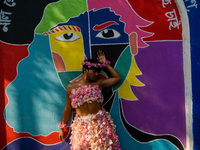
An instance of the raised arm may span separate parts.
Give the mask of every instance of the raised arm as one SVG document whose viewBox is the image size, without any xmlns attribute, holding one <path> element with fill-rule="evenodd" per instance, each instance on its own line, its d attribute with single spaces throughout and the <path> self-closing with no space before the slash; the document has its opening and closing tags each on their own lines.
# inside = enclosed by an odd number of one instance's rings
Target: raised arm
<svg viewBox="0 0 200 150">
<path fill-rule="evenodd" d="M 111 76 L 111 77 L 107 79 L 103 79 L 99 80 L 101 86 L 103 87 L 107 87 L 112 86 L 116 84 L 121 81 L 121 77 L 118 73 L 112 66 L 108 64 L 106 67 L 109 72 Z M 102 64 L 106 62 L 106 58 L 104 52 L 101 51 L 97 52 L 97 54 L 98 58 L 97 58 L 100 63 L 102 63 Z"/>
<path fill-rule="evenodd" d="M 67 88 L 67 92 L 66 105 L 64 109 L 63 114 L 62 122 L 63 124 L 67 124 L 68 121 L 72 110 L 71 101 L 71 99 L 69 97 L 71 89 L 70 91 L 70 84 Z M 64 136 L 64 129 L 60 129 L 59 136 L 60 140 L 63 141 L 65 137 Z"/>
</svg>

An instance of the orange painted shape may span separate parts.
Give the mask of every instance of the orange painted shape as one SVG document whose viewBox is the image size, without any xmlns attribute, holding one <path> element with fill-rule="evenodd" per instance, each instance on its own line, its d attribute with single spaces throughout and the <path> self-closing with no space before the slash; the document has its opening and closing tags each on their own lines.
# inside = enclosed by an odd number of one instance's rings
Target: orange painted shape
<svg viewBox="0 0 200 150">
<path fill-rule="evenodd" d="M 138 51 L 137 42 L 138 38 L 137 40 L 137 33 L 133 32 L 132 32 L 129 37 L 130 42 L 130 46 L 131 52 L 133 55 L 137 55 Z"/>
</svg>

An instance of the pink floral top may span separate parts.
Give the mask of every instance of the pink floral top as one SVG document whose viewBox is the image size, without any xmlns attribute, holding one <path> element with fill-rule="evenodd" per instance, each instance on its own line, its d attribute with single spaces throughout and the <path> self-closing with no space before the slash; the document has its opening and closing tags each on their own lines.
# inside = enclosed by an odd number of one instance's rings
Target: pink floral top
<svg viewBox="0 0 200 150">
<path fill-rule="evenodd" d="M 73 88 L 69 97 L 71 98 L 71 104 L 73 108 L 76 108 L 82 105 L 86 102 L 88 103 L 92 103 L 93 101 L 97 101 L 97 102 L 102 104 L 103 102 L 103 97 L 100 89 L 98 85 L 86 85 L 79 87 L 74 89 Z"/>
</svg>

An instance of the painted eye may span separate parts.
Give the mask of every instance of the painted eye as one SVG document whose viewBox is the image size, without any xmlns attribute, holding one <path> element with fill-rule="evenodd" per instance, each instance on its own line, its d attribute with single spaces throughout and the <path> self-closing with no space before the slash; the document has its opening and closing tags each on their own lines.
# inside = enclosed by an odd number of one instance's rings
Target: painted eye
<svg viewBox="0 0 200 150">
<path fill-rule="evenodd" d="M 68 33 L 67 33 L 60 35 L 55 38 L 56 40 L 66 42 L 70 42 L 78 40 L 80 38 L 76 33 L 70 32 Z"/>
<path fill-rule="evenodd" d="M 102 31 L 97 34 L 96 37 L 107 39 L 111 39 L 120 37 L 120 33 L 113 29 L 106 29 Z"/>
</svg>

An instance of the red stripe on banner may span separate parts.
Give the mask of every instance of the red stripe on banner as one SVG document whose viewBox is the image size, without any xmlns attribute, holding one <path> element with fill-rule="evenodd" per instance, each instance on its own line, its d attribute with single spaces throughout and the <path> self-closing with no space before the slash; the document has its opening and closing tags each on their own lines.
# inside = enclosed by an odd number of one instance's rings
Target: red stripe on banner
<svg viewBox="0 0 200 150">
<path fill-rule="evenodd" d="M 66 30 L 69 30 L 64 26 L 62 27 Z"/>
<path fill-rule="evenodd" d="M 81 31 L 79 27 L 76 27 L 79 32 Z"/>
<path fill-rule="evenodd" d="M 72 28 L 76 31 L 77 31 L 76 28 L 77 27 L 72 26 Z"/>
<path fill-rule="evenodd" d="M 57 27 L 62 31 L 63 29 L 61 27 Z"/>
<path fill-rule="evenodd" d="M 70 26 L 67 27 L 71 30 L 72 30 Z"/>
</svg>

